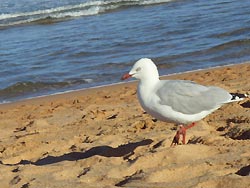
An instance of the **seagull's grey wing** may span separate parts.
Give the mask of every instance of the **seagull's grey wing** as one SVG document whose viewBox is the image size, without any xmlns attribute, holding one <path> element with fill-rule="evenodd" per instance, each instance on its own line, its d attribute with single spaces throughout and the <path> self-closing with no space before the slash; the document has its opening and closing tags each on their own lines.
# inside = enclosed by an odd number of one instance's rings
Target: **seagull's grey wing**
<svg viewBox="0 0 250 188">
<path fill-rule="evenodd" d="M 210 87 L 203 86 L 190 81 L 180 80 L 162 80 L 158 87 L 156 93 L 160 99 L 159 103 L 163 105 L 168 105 L 174 110 L 186 114 L 194 114 L 220 107 L 224 103 L 230 100 L 231 96 L 227 91 L 221 88 L 212 86 Z"/>
</svg>

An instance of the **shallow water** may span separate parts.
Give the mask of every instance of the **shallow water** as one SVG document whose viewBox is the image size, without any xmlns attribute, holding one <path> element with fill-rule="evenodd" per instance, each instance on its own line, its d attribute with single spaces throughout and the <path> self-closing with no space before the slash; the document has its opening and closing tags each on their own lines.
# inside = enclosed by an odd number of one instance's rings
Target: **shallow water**
<svg viewBox="0 0 250 188">
<path fill-rule="evenodd" d="M 0 7 L 0 102 L 12 101 L 47 94 L 119 82 L 122 74 L 128 71 L 136 60 L 143 57 L 153 58 L 160 70 L 160 74 L 166 74 L 216 66 L 239 63 L 250 60 L 250 1 L 246 0 L 239 1 L 235 0 L 222 1 L 224 0 L 205 1 L 201 0 L 145 1 L 140 0 L 130 1 L 119 0 L 115 1 L 84 1 L 76 0 L 72 1 L 66 0 L 59 1 L 17 0 L 13 1 L 3 0 Z"/>
</svg>

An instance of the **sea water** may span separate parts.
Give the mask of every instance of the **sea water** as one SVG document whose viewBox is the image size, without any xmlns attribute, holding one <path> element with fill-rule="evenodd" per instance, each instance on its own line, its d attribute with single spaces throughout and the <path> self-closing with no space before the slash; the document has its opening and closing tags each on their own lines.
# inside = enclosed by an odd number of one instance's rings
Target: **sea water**
<svg viewBox="0 0 250 188">
<path fill-rule="evenodd" d="M 51 0 L 0 0 L 0 103 L 73 90 L 120 82 L 121 75 L 129 70 L 135 61 L 143 57 L 153 58 L 158 67 L 161 75 L 230 64 L 236 64 L 250 60 L 250 0 L 215 0 L 211 1 L 197 0 L 67 0 L 55 1 Z"/>
</svg>

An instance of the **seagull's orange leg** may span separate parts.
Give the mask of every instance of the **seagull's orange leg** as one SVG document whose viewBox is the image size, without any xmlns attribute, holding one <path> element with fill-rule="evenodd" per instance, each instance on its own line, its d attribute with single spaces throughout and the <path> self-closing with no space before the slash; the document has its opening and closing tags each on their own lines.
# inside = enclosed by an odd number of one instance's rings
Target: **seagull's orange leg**
<svg viewBox="0 0 250 188">
<path fill-rule="evenodd" d="M 182 144 L 185 144 L 187 142 L 185 141 L 186 135 L 186 128 L 184 126 L 181 131 L 182 131 L 181 135 L 182 133 Z"/>
<path fill-rule="evenodd" d="M 175 135 L 171 144 L 171 146 L 174 146 L 179 144 L 179 140 L 181 135 L 182 135 L 182 144 L 185 144 L 186 142 L 186 130 L 191 128 L 191 127 L 195 126 L 195 123 L 193 123 L 191 124 L 186 127 L 185 127 L 182 125 L 180 125 L 178 131 L 177 129 L 176 135 Z"/>
</svg>

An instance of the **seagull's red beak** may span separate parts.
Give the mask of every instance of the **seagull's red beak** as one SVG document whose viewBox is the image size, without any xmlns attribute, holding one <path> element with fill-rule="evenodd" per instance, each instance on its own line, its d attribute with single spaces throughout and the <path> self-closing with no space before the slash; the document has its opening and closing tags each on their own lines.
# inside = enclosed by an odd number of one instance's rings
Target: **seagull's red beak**
<svg viewBox="0 0 250 188">
<path fill-rule="evenodd" d="M 121 77 L 121 80 L 124 80 L 129 78 L 133 76 L 128 73 L 127 73 L 125 74 Z"/>
</svg>

